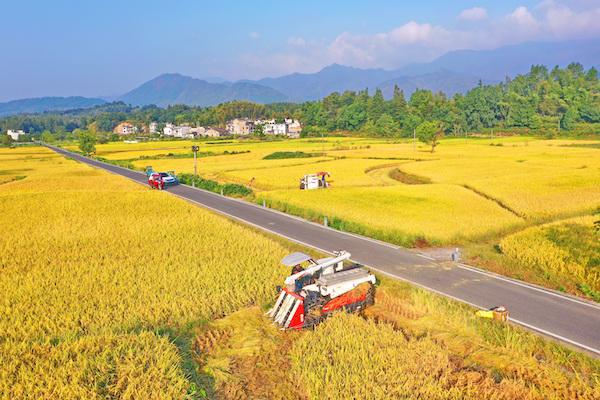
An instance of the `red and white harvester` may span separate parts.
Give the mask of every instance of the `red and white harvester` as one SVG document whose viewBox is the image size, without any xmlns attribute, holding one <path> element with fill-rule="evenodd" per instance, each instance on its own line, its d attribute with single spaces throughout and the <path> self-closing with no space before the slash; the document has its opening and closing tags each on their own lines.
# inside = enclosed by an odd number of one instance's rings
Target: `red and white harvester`
<svg viewBox="0 0 600 400">
<path fill-rule="evenodd" d="M 273 321 L 283 329 L 300 329 L 314 326 L 337 310 L 344 310 L 348 312 L 357 312 L 374 303 L 376 277 L 358 264 L 344 266 L 344 261 L 349 259 L 351 254 L 345 251 L 334 252 L 334 257 L 316 260 L 308 255 L 298 252 L 290 254 L 282 260 L 282 264 L 288 267 L 292 267 L 292 274 L 285 279 L 285 287 L 282 288 L 274 306 L 267 314 Z"/>
</svg>

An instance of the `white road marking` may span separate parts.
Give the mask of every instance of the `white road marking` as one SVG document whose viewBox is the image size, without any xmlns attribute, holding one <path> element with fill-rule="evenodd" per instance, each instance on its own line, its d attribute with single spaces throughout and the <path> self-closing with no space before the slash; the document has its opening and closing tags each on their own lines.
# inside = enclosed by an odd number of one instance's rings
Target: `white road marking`
<svg viewBox="0 0 600 400">
<path fill-rule="evenodd" d="M 468 270 L 474 272 L 496 279 L 506 282 L 511 283 L 515 285 L 528 288 L 536 291 L 545 293 L 556 297 L 574 302 L 579 304 L 588 306 L 600 310 L 600 305 L 598 305 L 576 299 L 569 296 L 565 296 L 561 294 L 553 292 L 553 291 L 538 287 L 512 279 L 504 277 L 500 275 L 481 270 L 477 268 L 469 266 L 464 264 L 458 263 L 456 266 L 460 268 Z"/>
</svg>

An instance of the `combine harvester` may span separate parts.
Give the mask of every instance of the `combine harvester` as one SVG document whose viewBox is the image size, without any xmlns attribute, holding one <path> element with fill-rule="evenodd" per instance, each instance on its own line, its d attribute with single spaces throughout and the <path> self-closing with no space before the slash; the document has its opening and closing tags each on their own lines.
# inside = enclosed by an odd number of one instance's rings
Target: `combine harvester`
<svg viewBox="0 0 600 400">
<path fill-rule="evenodd" d="M 323 189 L 328 188 L 330 184 L 326 179 L 331 175 L 327 172 L 317 172 L 319 173 L 304 175 L 300 180 L 300 190 Z"/>
<path fill-rule="evenodd" d="M 282 264 L 288 267 L 292 267 L 292 274 L 285 279 L 285 287 L 281 289 L 280 293 L 274 306 L 267 314 L 281 329 L 298 329 L 313 327 L 337 310 L 344 310 L 348 312 L 357 312 L 374 303 L 376 277 L 358 264 L 344 267 L 343 262 L 349 259 L 351 254 L 345 251 L 334 252 L 335 256 L 314 261 L 309 255 L 298 252 L 290 254 L 282 260 Z M 308 264 L 306 268 L 301 265 Z"/>
</svg>

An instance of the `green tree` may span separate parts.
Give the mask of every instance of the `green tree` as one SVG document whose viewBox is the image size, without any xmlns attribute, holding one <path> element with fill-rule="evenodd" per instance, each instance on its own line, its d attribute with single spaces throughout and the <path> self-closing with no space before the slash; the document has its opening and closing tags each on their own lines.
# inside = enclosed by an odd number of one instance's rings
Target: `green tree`
<svg viewBox="0 0 600 400">
<path fill-rule="evenodd" d="M 46 130 L 42 132 L 41 137 L 41 141 L 47 143 L 53 143 L 56 139 L 55 137 L 50 131 Z"/>
<path fill-rule="evenodd" d="M 1 144 L 5 146 L 10 146 L 13 142 L 13 141 L 12 137 L 7 134 L 0 134 L 1 138 L 0 143 Z"/>
<path fill-rule="evenodd" d="M 360 102 L 356 102 L 349 106 L 343 108 L 339 116 L 337 125 L 338 124 L 339 128 L 354 131 L 358 130 L 365 123 L 367 116 L 364 107 Z"/>
<path fill-rule="evenodd" d="M 95 145 L 97 141 L 96 136 L 91 133 L 87 131 L 82 131 L 78 133 L 79 141 L 79 147 L 82 152 L 86 155 L 90 155 L 96 151 Z"/>
<path fill-rule="evenodd" d="M 416 127 L 416 135 L 419 140 L 424 143 L 431 145 L 431 152 L 434 152 L 435 148 L 438 144 L 441 137 L 443 137 L 444 131 L 442 128 L 440 121 L 427 121 L 422 123 Z"/>
<path fill-rule="evenodd" d="M 260 137 L 265 137 L 263 124 L 256 124 L 254 127 L 253 135 Z"/>
<path fill-rule="evenodd" d="M 391 106 L 390 108 L 392 117 L 398 122 L 402 121 L 405 116 L 407 112 L 407 104 L 404 93 L 397 85 L 394 85 L 393 97 L 391 101 Z"/>
<path fill-rule="evenodd" d="M 384 136 L 391 137 L 396 136 L 397 132 L 398 132 L 398 128 L 397 124 L 391 116 L 387 114 L 382 114 L 379 118 L 375 123 L 375 132 L 380 136 Z"/>
<path fill-rule="evenodd" d="M 571 107 L 567 109 L 567 110 L 562 116 L 560 120 L 560 128 L 568 131 L 572 130 L 575 126 L 576 122 L 579 117 L 576 109 L 572 107 Z"/>
<path fill-rule="evenodd" d="M 377 88 L 375 93 L 373 97 L 369 100 L 368 111 L 368 115 L 369 119 L 373 121 L 377 121 L 382 115 L 385 111 L 386 105 L 381 89 Z"/>
</svg>

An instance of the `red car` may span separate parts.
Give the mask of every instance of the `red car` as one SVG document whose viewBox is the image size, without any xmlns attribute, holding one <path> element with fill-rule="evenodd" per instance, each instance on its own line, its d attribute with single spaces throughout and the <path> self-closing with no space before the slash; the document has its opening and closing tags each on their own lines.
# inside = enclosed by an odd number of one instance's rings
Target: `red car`
<svg viewBox="0 0 600 400">
<path fill-rule="evenodd" d="M 153 189 L 163 190 L 165 185 L 164 181 L 160 173 L 151 173 L 148 178 L 148 182 L 149 186 Z"/>
</svg>

